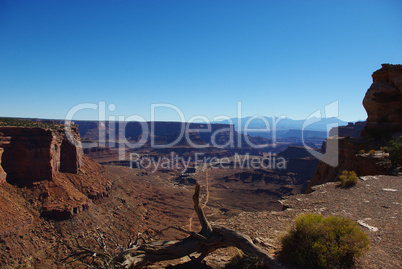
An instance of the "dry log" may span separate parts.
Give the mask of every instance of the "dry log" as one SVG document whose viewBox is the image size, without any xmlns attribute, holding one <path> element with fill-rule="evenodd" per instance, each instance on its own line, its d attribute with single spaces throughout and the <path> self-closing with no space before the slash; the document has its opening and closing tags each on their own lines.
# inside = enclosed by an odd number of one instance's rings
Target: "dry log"
<svg viewBox="0 0 402 269">
<path fill-rule="evenodd" d="M 114 259 L 114 263 L 126 269 L 137 269 L 156 262 L 181 258 L 193 254 L 200 254 L 197 258 L 192 257 L 193 260 L 201 261 L 210 253 L 220 248 L 235 247 L 243 251 L 244 253 L 257 256 L 262 259 L 267 266 L 273 269 L 285 268 L 260 248 L 253 244 L 251 238 L 244 234 L 222 227 L 214 227 L 210 224 L 205 215 L 199 201 L 200 190 L 200 186 L 197 182 L 193 197 L 194 207 L 201 225 L 201 229 L 200 233 L 188 232 L 189 236 L 181 240 L 169 241 L 160 241 L 142 244 L 123 251 Z"/>
</svg>

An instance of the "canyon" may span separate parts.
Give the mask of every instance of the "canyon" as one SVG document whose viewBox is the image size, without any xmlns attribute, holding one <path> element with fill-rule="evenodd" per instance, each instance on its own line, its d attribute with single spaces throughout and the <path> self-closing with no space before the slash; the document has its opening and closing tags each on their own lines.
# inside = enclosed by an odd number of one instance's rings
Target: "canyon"
<svg viewBox="0 0 402 269">
<path fill-rule="evenodd" d="M 200 228 L 191 204 L 194 185 L 197 181 L 201 186 L 201 203 L 210 221 L 251 235 L 257 245 L 273 256 L 279 251 L 279 238 L 289 227 L 296 215 L 306 211 L 330 215 L 334 213 L 351 216 L 354 220 L 380 227 L 380 231 L 369 236 L 374 247 L 359 263 L 360 268 L 375 268 L 375 266 L 400 265 L 400 254 L 392 252 L 391 235 L 401 238 L 396 228 L 400 225 L 400 218 L 397 214 L 401 178 L 382 149 L 385 139 L 397 138 L 401 133 L 401 92 L 402 66 L 385 64 L 373 74 L 373 82 L 362 102 L 368 113 L 367 122 L 351 124 L 332 131 L 323 146 L 313 150 L 323 154 L 327 152 L 326 146 L 331 139 L 337 142 L 339 164 L 335 167 L 315 158 L 298 143 L 275 147 L 270 138 L 248 136 L 235 131 L 232 124 L 213 124 L 209 127 L 201 123 L 153 122 L 139 123 L 76 121 L 68 129 L 64 121 L 54 120 L 0 119 L 0 234 L 0 265 L 5 268 L 47 268 L 56 267 L 75 268 L 78 263 L 66 264 L 62 259 L 79 250 L 78 243 L 84 246 L 96 245 L 94 238 L 100 234 L 113 235 L 114 240 L 126 243 L 139 233 L 148 240 L 159 238 L 163 229 L 172 225 L 191 232 Z M 172 152 L 187 159 L 198 153 L 224 163 L 225 169 L 216 169 L 216 163 L 190 162 L 187 170 L 133 167 L 127 157 L 134 153 L 145 158 L 169 157 Z M 286 169 L 275 167 L 256 168 L 252 167 L 239 167 L 239 158 L 245 156 L 261 161 L 270 158 L 282 158 Z M 360 178 L 356 188 L 341 189 L 335 182 L 343 170 L 355 171 Z M 217 252 L 207 257 L 208 266 L 221 269 L 229 259 L 227 252 Z M 158 263 L 158 267 L 177 266 L 189 260 L 183 259 L 172 262 Z M 169 240 L 180 238 L 177 231 L 166 231 L 163 238 Z M 380 218 L 380 208 L 392 219 L 388 224 Z M 144 135 L 149 138 L 139 148 L 126 145 L 139 143 Z M 378 246 L 385 246 L 381 255 L 389 260 L 376 258 L 382 251 Z M 349 209 L 346 200 L 353 200 L 353 204 Z M 248 140 L 261 147 L 250 147 Z M 234 146 L 222 148 L 218 146 L 226 144 Z M 121 147 L 126 152 L 122 160 Z M 377 242 L 378 237 L 384 238 L 384 242 Z M 183 129 L 185 137 L 179 137 Z M 314 146 L 319 141 L 311 140 Z M 196 148 L 189 141 L 202 148 Z M 240 138 L 232 141 L 232 136 Z M 377 192 L 377 200 L 372 197 Z M 165 146 L 175 141 L 174 145 Z"/>
</svg>

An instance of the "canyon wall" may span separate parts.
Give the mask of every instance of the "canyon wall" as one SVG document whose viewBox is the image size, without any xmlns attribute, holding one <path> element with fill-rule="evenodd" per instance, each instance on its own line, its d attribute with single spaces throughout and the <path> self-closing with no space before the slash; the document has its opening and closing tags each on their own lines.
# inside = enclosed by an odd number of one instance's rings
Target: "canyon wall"
<svg viewBox="0 0 402 269">
<path fill-rule="evenodd" d="M 86 121 L 74 121 L 79 127 L 79 131 L 83 141 L 94 142 L 101 147 L 105 145 L 110 147 L 117 146 L 117 142 L 125 142 L 126 139 L 132 143 L 145 139 L 144 147 L 148 147 L 152 145 L 159 145 L 163 146 L 172 143 L 172 147 L 179 146 L 183 146 L 190 147 L 194 145 L 200 145 L 204 146 L 208 144 L 212 146 L 217 145 L 217 146 L 228 145 L 233 148 L 250 148 L 248 141 L 256 145 L 269 144 L 270 140 L 266 138 L 249 136 L 236 132 L 233 124 L 213 124 L 193 123 L 171 122 L 114 122 L 106 121 L 102 122 Z"/>
<path fill-rule="evenodd" d="M 6 177 L 7 175 L 2 167 L 1 162 L 2 157 L 4 150 L 3 148 L 0 148 L 0 184 L 4 183 L 5 181 L 6 183 Z"/>
<path fill-rule="evenodd" d="M 372 75 L 373 83 L 367 91 L 364 98 L 363 105 L 366 110 L 368 115 L 366 129 L 370 130 L 374 130 L 378 132 L 402 132 L 402 65 L 382 64 L 382 68 L 376 71 Z"/>
<path fill-rule="evenodd" d="M 19 188 L 19 192 L 23 193 L 23 197 L 36 209 L 41 216 L 57 220 L 68 219 L 86 209 L 95 200 L 107 195 L 111 185 L 103 167 L 94 161 L 83 155 L 80 139 L 77 126 L 71 126 L 71 133 L 62 125 L 50 128 L 28 127 L 18 127 L 14 126 L 0 127 L 0 184 L 1 191 L 7 194 L 11 188 Z M 20 221 L 17 217 L 11 214 L 8 218 L 8 224 L 0 228 L 0 235 L 6 231 L 12 231 L 15 225 L 19 225 Z M 7 201 L 16 206 L 23 204 L 14 199 Z M 14 195 L 9 192 L 10 198 Z"/>
<path fill-rule="evenodd" d="M 341 126 L 332 128 L 329 132 L 329 136 L 331 137 L 332 136 L 337 135 L 340 137 L 352 137 L 356 138 L 360 136 L 366 125 L 365 121 L 354 122 L 349 122 L 347 126 Z"/>
<path fill-rule="evenodd" d="M 361 154 L 362 150 L 367 152 L 380 146 L 382 141 L 401 135 L 402 129 L 402 65 L 398 65 L 382 64 L 382 68 L 374 72 L 372 76 L 373 83 L 367 91 L 363 100 L 363 105 L 367 112 L 368 116 L 366 125 L 359 138 L 354 138 L 347 137 L 343 138 L 328 138 L 338 140 L 338 157 L 339 163 L 335 168 L 321 161 L 320 161 L 314 174 L 306 190 L 307 194 L 312 191 L 311 187 L 331 181 L 337 181 L 339 176 L 343 170 L 355 171 L 358 176 L 385 174 L 389 172 L 391 164 L 384 154 Z M 360 123 L 359 126 L 350 126 L 351 129 L 361 128 Z"/>
<path fill-rule="evenodd" d="M 6 178 L 7 182 L 23 186 L 31 186 L 35 181 L 52 180 L 57 172 L 77 173 L 82 164 L 82 156 L 83 154 L 78 133 L 77 127 L 72 127 L 72 131 L 69 138 L 67 133 L 62 129 L 57 130 L 38 128 L 16 127 L 0 127 L 0 147 L 2 152 L 1 161 L 2 170 L 7 174 Z"/>
<path fill-rule="evenodd" d="M 319 185 L 328 182 L 337 181 L 343 170 L 355 171 L 358 176 L 385 174 L 389 171 L 391 165 L 389 160 L 385 158 L 383 154 L 378 154 L 358 153 L 362 150 L 366 152 L 371 150 L 370 144 L 363 138 L 341 138 L 337 140 L 339 141 L 338 164 L 335 168 L 322 161 L 318 162 L 317 168 L 311 180 L 306 189 L 306 193 L 312 192 L 312 186 Z"/>
</svg>

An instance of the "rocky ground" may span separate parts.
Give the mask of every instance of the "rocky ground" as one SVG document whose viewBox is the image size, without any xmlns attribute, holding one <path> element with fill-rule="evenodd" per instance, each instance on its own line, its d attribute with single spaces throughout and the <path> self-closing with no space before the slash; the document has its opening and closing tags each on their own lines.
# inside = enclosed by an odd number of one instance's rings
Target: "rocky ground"
<svg viewBox="0 0 402 269">
<path fill-rule="evenodd" d="M 339 187 L 339 183 L 329 183 L 315 187 L 315 191 L 310 194 L 297 195 L 283 198 L 281 202 L 287 210 L 279 212 L 275 211 L 267 212 L 244 212 L 235 217 L 226 220 L 216 221 L 215 224 L 223 225 L 245 233 L 252 237 L 258 244 L 268 252 L 274 255 L 280 250 L 280 238 L 293 224 L 296 216 L 303 213 L 315 213 L 325 215 L 336 215 L 346 217 L 358 222 L 369 238 L 370 244 L 370 250 L 363 257 L 358 260 L 357 268 L 402 268 L 402 219 L 401 214 L 402 198 L 401 194 L 402 188 L 402 176 L 388 176 L 380 175 L 362 177 L 356 186 L 347 189 Z M 219 267 L 223 261 L 228 259 L 227 255 L 216 256 L 212 255 L 207 260 Z"/>
<path fill-rule="evenodd" d="M 1 252 L 0 263 L 2 268 L 77 268 L 77 263 L 65 265 L 59 261 L 76 250 L 76 238 L 89 247 L 88 235 L 98 228 L 107 232 L 112 228 L 123 242 L 131 232 L 131 236 L 141 232 L 148 238 L 154 235 L 160 230 L 171 225 L 189 230 L 198 231 L 198 225 L 192 203 L 193 186 L 182 186 L 171 182 L 167 174 L 143 175 L 134 169 L 111 166 L 107 166 L 106 171 L 112 183 L 108 196 L 95 201 L 88 209 L 66 221 L 53 221 L 40 218 L 33 205 L 29 204 L 19 211 L 20 223 L 25 225 L 1 234 L 0 239 L 0 248 Z M 402 235 L 400 229 L 402 219 L 400 215 L 402 200 L 400 193 L 402 189 L 402 176 L 381 176 L 363 177 L 356 186 L 348 189 L 340 188 L 337 183 L 328 183 L 317 187 L 313 193 L 305 195 L 295 195 L 284 198 L 281 202 L 288 209 L 284 211 L 267 209 L 237 211 L 236 202 L 254 207 L 259 201 L 268 207 L 270 204 L 263 201 L 262 197 L 249 195 L 247 199 L 256 200 L 247 202 L 245 196 L 240 195 L 239 189 L 231 198 L 229 202 L 220 201 L 218 196 L 222 193 L 211 189 L 208 197 L 206 189 L 219 182 L 212 180 L 208 186 L 201 174 L 202 202 L 208 201 L 205 210 L 208 218 L 216 225 L 221 225 L 247 234 L 263 249 L 274 256 L 280 249 L 280 237 L 291 227 L 296 216 L 306 212 L 313 212 L 325 215 L 338 215 L 347 217 L 359 223 L 370 239 L 370 249 L 358 262 L 358 268 L 400 268 L 402 257 L 401 247 Z M 214 268 L 222 268 L 238 252 L 234 249 L 215 251 L 206 258 L 206 265 Z M 5 202 L 14 200 L 4 194 L 9 193 L 21 200 L 21 204 L 26 203 L 22 191 L 12 185 L 4 185 L 0 190 L 5 192 L 0 196 Z M 178 268 L 189 259 L 187 257 L 180 260 L 170 261 L 150 266 L 150 268 Z M 184 238 L 186 234 L 171 230 L 154 240 Z M 2 213 L 7 214 L 17 214 L 16 203 L 3 203 Z M 3 222 L 7 219 L 5 214 L 0 224 L 5 227 L 11 224 Z"/>
</svg>

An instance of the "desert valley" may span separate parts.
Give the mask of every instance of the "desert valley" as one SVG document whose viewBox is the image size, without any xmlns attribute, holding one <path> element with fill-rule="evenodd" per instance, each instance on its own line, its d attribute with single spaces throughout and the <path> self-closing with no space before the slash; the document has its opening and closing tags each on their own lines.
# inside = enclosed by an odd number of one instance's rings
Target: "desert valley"
<svg viewBox="0 0 402 269">
<path fill-rule="evenodd" d="M 357 268 L 398 268 L 402 266 L 400 217 L 401 195 L 400 157 L 401 143 L 396 158 L 390 141 L 398 139 L 402 133 L 402 65 L 383 64 L 381 68 L 373 73 L 373 82 L 362 101 L 369 117 L 366 122 L 352 123 L 332 129 L 325 141 L 316 136 L 308 136 L 303 140 L 297 135 L 274 138 L 248 135 L 228 123 L 130 122 L 86 121 L 67 122 L 63 120 L 7 118 L 0 118 L 0 247 L 1 251 L 0 264 L 2 268 L 84 268 L 90 265 L 96 268 L 214 268 L 244 268 L 234 264 L 233 258 L 240 249 L 247 254 L 256 255 L 261 259 L 261 265 L 273 268 L 295 268 L 282 254 L 281 238 L 292 226 L 298 214 L 310 212 L 326 216 L 337 215 L 352 219 L 367 234 L 370 247 L 356 263 Z M 342 188 L 337 181 L 344 170 L 356 172 L 358 178 L 356 186 Z M 188 253 L 170 241 L 171 247 L 152 246 L 161 240 L 192 240 L 187 247 L 198 247 Z M 330 155 L 337 160 L 337 165 L 331 165 L 326 158 Z M 338 148 L 335 154 L 330 150 L 335 140 Z M 238 241 L 233 239 L 237 232 L 242 235 Z M 197 263 L 196 252 L 202 257 Z M 218 234 L 222 239 L 213 239 Z"/>
<path fill-rule="evenodd" d="M 402 49 L 402 0 L 313 1 L 231 0 L 138 0 L 134 1 L 86 0 L 0 0 L 0 269 L 23 269 L 184 269 L 355 269 L 402 268 Z"/>
</svg>

